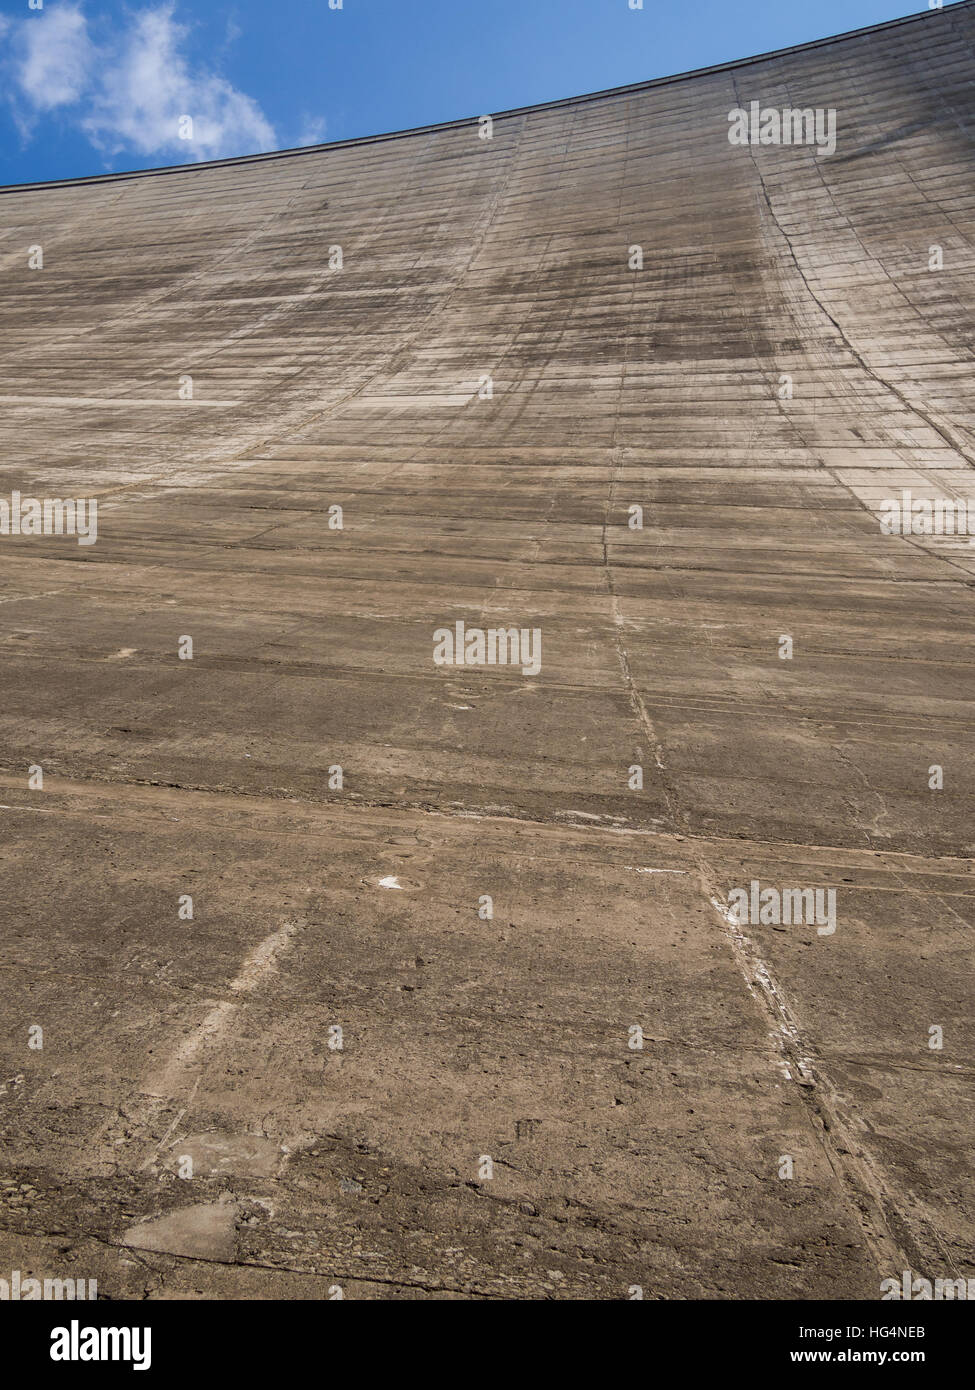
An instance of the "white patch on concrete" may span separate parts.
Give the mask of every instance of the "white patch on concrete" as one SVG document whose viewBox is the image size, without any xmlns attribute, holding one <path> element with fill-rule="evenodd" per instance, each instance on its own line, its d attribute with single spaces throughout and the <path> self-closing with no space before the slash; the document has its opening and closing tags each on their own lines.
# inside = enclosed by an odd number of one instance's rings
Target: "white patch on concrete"
<svg viewBox="0 0 975 1390">
<path fill-rule="evenodd" d="M 624 825 L 628 818 L 590 813 L 573 809 L 555 811 L 555 819 L 570 821 L 575 820 L 601 824 L 601 828 L 613 828 Z"/>
<path fill-rule="evenodd" d="M 797 1023 L 753 940 L 743 933 L 736 910 L 712 895 L 709 900 L 731 929 L 732 944 L 749 992 L 755 995 L 755 984 L 759 987 L 766 1000 L 766 1004 L 778 1023 L 778 1035 L 771 1035 L 778 1048 L 791 1057 L 798 1075 L 798 1084 L 809 1087 L 816 1085 L 810 1059 L 804 1052 L 801 1035 Z"/>
<path fill-rule="evenodd" d="M 246 958 L 237 975 L 226 987 L 230 998 L 222 1000 L 211 1009 L 198 1026 L 181 1041 L 168 1061 L 144 1083 L 143 1089 L 150 1094 L 171 1098 L 184 1088 L 190 1071 L 205 1048 L 219 1042 L 226 1032 L 239 1007 L 240 998 L 253 992 L 273 969 L 277 958 L 290 941 L 297 928 L 297 922 L 286 923 L 259 943 Z"/>
<path fill-rule="evenodd" d="M 737 915 L 733 909 L 727 904 L 712 896 L 710 899 L 711 903 L 728 924 L 736 928 L 740 925 Z"/>
<path fill-rule="evenodd" d="M 163 1253 L 197 1259 L 231 1262 L 235 1259 L 236 1231 L 236 1211 L 232 1201 L 222 1200 L 215 1203 L 197 1205 L 172 1211 L 166 1215 L 131 1226 L 122 1236 L 122 1244 L 130 1248 Z"/>
</svg>

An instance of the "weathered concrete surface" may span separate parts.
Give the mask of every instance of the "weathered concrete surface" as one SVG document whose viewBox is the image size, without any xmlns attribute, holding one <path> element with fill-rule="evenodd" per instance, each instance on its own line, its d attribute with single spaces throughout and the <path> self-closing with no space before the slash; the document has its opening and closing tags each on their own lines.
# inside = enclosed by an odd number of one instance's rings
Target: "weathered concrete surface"
<svg viewBox="0 0 975 1390">
<path fill-rule="evenodd" d="M 447 1297 L 660 1298 L 875 1298 L 886 1275 L 972 1276 L 972 629 L 975 552 L 965 538 L 881 535 L 877 509 L 889 495 L 972 497 L 975 166 L 971 69 L 975 11 L 967 4 L 860 35 L 688 78 L 497 118 L 490 142 L 471 123 L 283 157 L 7 192 L 0 198 L 0 318 L 4 372 L 0 496 L 98 496 L 99 540 L 0 536 L 0 856 L 3 878 L 0 1268 L 92 1278 L 112 1297 Z M 541 628 L 542 671 L 433 666 L 432 631 L 456 622 Z M 728 110 L 749 102 L 837 109 L 838 150 L 729 145 Z M 729 923 L 726 894 L 750 883 L 837 889 L 837 931 Z"/>
</svg>

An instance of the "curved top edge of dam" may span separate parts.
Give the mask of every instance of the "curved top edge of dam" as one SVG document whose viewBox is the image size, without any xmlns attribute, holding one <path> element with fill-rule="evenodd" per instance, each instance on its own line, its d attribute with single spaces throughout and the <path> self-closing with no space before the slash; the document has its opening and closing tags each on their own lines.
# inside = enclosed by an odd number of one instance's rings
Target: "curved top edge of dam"
<svg viewBox="0 0 975 1390">
<path fill-rule="evenodd" d="M 975 6 L 975 0 L 955 0 L 939 8 L 927 8 L 909 15 L 814 40 L 695 69 L 638 82 L 490 113 L 495 121 L 619 96 L 700 78 L 840 43 L 907 25 L 931 21 Z M 477 114 L 419 126 L 317 144 L 210 160 L 49 180 L 0 185 L 0 194 L 104 183 L 271 161 L 348 147 L 386 142 L 423 134 L 463 127 L 478 119 Z"/>
</svg>

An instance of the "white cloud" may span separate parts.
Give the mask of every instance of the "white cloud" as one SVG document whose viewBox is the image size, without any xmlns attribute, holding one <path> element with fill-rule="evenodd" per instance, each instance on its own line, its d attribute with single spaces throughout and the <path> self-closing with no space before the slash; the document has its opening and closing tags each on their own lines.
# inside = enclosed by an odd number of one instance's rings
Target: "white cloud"
<svg viewBox="0 0 975 1390">
<path fill-rule="evenodd" d="M 179 48 L 188 31 L 174 22 L 171 4 L 139 14 L 127 36 L 117 61 L 104 72 L 96 90 L 91 113 L 81 124 L 93 142 L 114 152 L 131 147 L 144 154 L 183 148 L 192 158 L 205 159 L 274 148 L 275 133 L 257 103 L 216 74 L 192 70 Z M 192 140 L 180 139 L 180 123 L 187 115 L 192 120 Z"/>
<path fill-rule="evenodd" d="M 94 57 L 94 49 L 88 36 L 85 17 L 79 8 L 69 4 L 47 10 L 35 18 L 31 16 L 18 27 L 15 38 L 18 83 L 22 91 L 36 110 L 45 111 L 77 101 L 87 86 Z"/>
<path fill-rule="evenodd" d="M 125 151 L 190 160 L 203 160 L 276 148 L 276 134 L 258 104 L 214 71 L 190 63 L 183 49 L 190 30 L 174 21 L 172 2 L 133 15 L 127 28 L 99 45 L 89 37 L 86 19 L 79 4 L 50 5 L 16 27 L 8 73 L 33 114 L 60 109 L 101 151 L 115 156 Z M 23 129 L 26 114 L 19 108 L 15 113 Z"/>
</svg>

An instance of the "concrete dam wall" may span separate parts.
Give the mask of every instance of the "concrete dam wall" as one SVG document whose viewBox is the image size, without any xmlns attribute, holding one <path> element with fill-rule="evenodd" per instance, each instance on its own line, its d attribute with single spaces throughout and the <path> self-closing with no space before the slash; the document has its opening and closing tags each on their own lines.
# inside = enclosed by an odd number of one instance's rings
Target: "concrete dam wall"
<svg viewBox="0 0 975 1390">
<path fill-rule="evenodd" d="M 975 1278 L 972 1207 L 975 498 L 975 7 L 964 3 L 852 35 L 685 76 L 494 116 L 298 152 L 0 191 L 0 858 L 4 885 L 0 939 L 0 1267 L 93 1278 L 108 1297 L 357 1298 L 879 1298 L 886 1277 Z"/>
</svg>

